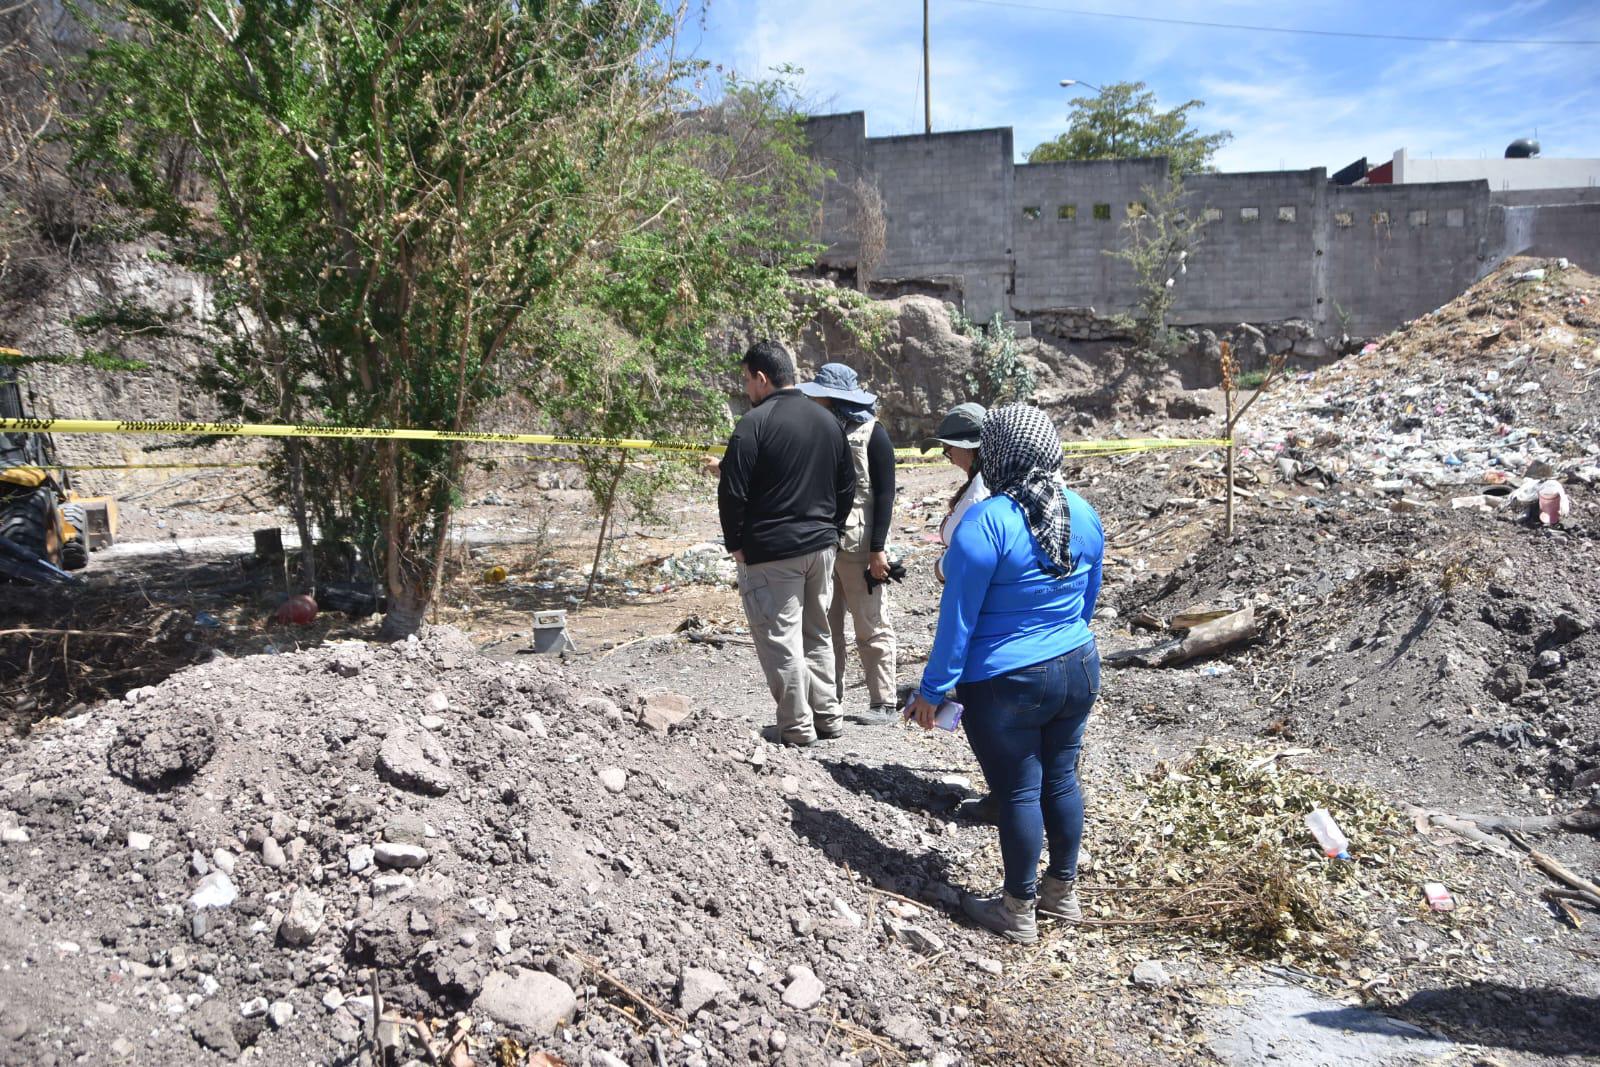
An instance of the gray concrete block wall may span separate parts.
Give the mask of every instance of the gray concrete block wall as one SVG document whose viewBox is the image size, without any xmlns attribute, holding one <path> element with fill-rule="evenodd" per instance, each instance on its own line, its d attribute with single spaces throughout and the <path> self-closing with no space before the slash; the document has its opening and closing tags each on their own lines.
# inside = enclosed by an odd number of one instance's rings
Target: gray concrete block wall
<svg viewBox="0 0 1600 1067">
<path fill-rule="evenodd" d="M 1524 206 L 1590 203 L 1600 203 L 1600 187 L 1589 186 L 1573 188 L 1497 191 L 1492 189 L 1490 194 L 1492 203 L 1507 206 Z"/>
<path fill-rule="evenodd" d="M 1600 273 L 1600 202 L 1549 206 L 1533 209 L 1533 237 L 1526 247 L 1517 251 L 1530 255 L 1567 258 L 1590 272 Z"/>
<path fill-rule="evenodd" d="M 859 242 L 854 226 L 856 202 L 849 189 L 858 178 L 871 176 L 865 165 L 866 119 L 864 111 L 844 114 L 814 117 L 807 120 L 805 129 L 812 157 L 832 172 L 823 189 L 822 214 L 816 240 L 828 247 L 823 262 L 854 265 L 859 249 Z"/>
<path fill-rule="evenodd" d="M 1453 298 L 1505 256 L 1529 249 L 1600 268 L 1600 211 L 1574 210 L 1600 207 L 1589 189 L 1491 194 L 1483 181 L 1357 187 L 1331 186 L 1321 168 L 1303 171 L 1196 175 L 1187 180 L 1192 211 L 1218 211 L 1175 286 L 1174 324 L 1308 319 L 1329 337 L 1345 327 L 1358 336 L 1382 333 Z M 1128 206 L 1164 177 L 1160 159 L 1014 165 L 1010 128 L 869 139 L 862 112 L 810 119 L 812 150 L 839 175 L 830 185 L 821 228 L 828 263 L 853 266 L 857 249 L 842 188 L 859 173 L 874 179 L 886 205 L 887 246 L 879 277 L 959 277 L 967 313 L 977 319 L 1084 305 L 1109 314 L 1131 310 L 1138 298 L 1131 269 L 1105 251 L 1119 247 Z M 1110 204 L 1111 219 L 1094 219 L 1095 204 Z M 1062 205 L 1075 206 L 1076 218 L 1060 218 Z"/>
<path fill-rule="evenodd" d="M 1012 224 L 1016 264 L 1013 308 L 1022 313 L 1072 306 L 1092 306 L 1104 314 L 1130 310 L 1138 301 L 1134 272 L 1126 262 L 1108 253 L 1121 249 L 1130 205 L 1149 201 L 1149 191 L 1164 186 L 1167 167 L 1165 159 L 1153 159 L 1026 164 L 1016 166 Z M 1095 218 L 1096 207 L 1105 207 L 1109 218 Z M 1062 218 L 1064 208 L 1070 208 L 1073 218 Z"/>
<path fill-rule="evenodd" d="M 962 274 L 995 277 L 1009 275 L 1013 258 L 1009 205 L 1012 200 L 1012 137 L 1009 128 L 871 139 L 866 140 L 865 162 L 876 176 L 885 207 L 887 234 L 885 258 L 878 272 L 884 276 Z M 1003 294 L 984 293 L 993 286 L 977 285 L 969 276 L 966 286 L 968 302 L 980 299 L 985 306 L 968 308 L 977 318 L 994 311 L 1006 311 Z"/>
<path fill-rule="evenodd" d="M 1493 223 L 1487 183 L 1481 182 L 1329 187 L 1328 203 L 1332 225 L 1329 232 L 1328 306 L 1335 312 L 1328 322 L 1337 329 L 1348 315 L 1349 331 L 1356 336 L 1381 333 L 1453 299 L 1491 267 L 1503 240 Z"/>
<path fill-rule="evenodd" d="M 1195 175 L 1186 181 L 1190 213 L 1205 219 L 1208 209 L 1217 216 L 1202 229 L 1196 249 L 1191 253 L 1187 272 L 1177 279 L 1171 321 L 1179 324 L 1230 321 L 1262 322 L 1288 318 L 1314 318 L 1318 307 L 1315 277 L 1316 243 L 1313 239 L 1327 177 L 1323 169 L 1305 171 Z"/>
</svg>

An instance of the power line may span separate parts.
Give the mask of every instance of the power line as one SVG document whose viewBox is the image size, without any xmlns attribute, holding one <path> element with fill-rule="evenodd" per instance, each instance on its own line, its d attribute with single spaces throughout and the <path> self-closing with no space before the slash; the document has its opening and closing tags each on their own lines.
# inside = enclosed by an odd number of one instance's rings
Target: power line
<svg viewBox="0 0 1600 1067">
<path fill-rule="evenodd" d="M 1409 42 L 1485 45 L 1572 46 L 1600 46 L 1600 40 L 1553 40 L 1449 37 L 1327 30 L 1241 24 L 1134 15 L 1024 3 L 1019 0 L 955 0 L 961 3 L 1069 15 L 1200 28 L 1295 35 Z"/>
</svg>

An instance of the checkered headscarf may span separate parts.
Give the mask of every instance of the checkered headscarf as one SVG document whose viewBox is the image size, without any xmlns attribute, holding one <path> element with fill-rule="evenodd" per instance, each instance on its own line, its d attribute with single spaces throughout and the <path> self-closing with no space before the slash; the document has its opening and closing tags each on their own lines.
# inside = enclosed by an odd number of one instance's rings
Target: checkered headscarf
<svg viewBox="0 0 1600 1067">
<path fill-rule="evenodd" d="M 980 452 L 984 479 L 992 494 L 1009 496 L 1024 512 L 1031 534 L 1047 558 L 1046 571 L 1060 575 L 1069 574 L 1073 566 L 1070 548 L 1070 524 L 1061 469 L 1062 445 L 1059 434 L 1045 412 L 1025 404 L 1013 404 L 989 410 L 982 427 Z"/>
</svg>

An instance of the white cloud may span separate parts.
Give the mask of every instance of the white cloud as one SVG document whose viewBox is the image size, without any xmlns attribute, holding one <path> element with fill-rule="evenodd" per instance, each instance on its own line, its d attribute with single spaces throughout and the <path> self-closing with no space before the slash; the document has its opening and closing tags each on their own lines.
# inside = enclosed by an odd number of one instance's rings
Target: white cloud
<svg viewBox="0 0 1600 1067">
<path fill-rule="evenodd" d="M 936 130 L 1012 125 L 1019 154 L 1061 131 L 1072 95 L 1055 84 L 1064 76 L 1099 84 L 1123 80 L 1146 80 L 1166 107 L 1197 96 L 1208 103 L 1194 118 L 1201 130 L 1231 129 L 1236 139 L 1219 153 L 1218 165 L 1231 170 L 1339 167 L 1363 154 L 1376 164 L 1402 145 L 1418 155 L 1496 156 L 1511 139 L 1538 131 L 1548 155 L 1600 155 L 1600 48 L 1487 46 L 1374 41 L 1202 29 L 933 0 L 933 111 Z M 747 75 L 787 63 L 804 69 L 803 86 L 819 110 L 865 110 L 870 133 L 881 135 L 921 131 L 921 5 L 912 0 L 725 0 L 711 8 L 714 31 L 728 58 Z M 1430 35 L 1535 37 L 1564 40 L 1600 38 L 1600 5 L 1523 0 L 1497 7 L 1494 0 L 1455 0 L 1395 7 L 1390 0 L 1314 0 L 1287 8 L 1278 0 L 1164 0 L 1143 13 L 1165 17 L 1267 25 L 1292 25 Z M 1027 0 L 1045 6 L 1067 0 Z"/>
</svg>

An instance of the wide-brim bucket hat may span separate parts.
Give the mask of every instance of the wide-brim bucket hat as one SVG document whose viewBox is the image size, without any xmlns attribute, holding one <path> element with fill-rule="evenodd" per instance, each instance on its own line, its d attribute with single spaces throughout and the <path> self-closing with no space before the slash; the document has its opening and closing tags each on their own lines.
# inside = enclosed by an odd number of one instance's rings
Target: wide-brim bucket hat
<svg viewBox="0 0 1600 1067">
<path fill-rule="evenodd" d="M 978 449 L 981 441 L 981 433 L 986 412 L 983 406 L 975 402 L 968 402 L 958 405 L 946 414 L 932 437 L 924 438 L 919 447 L 924 453 L 945 445 L 964 448 Z"/>
<path fill-rule="evenodd" d="M 856 372 L 847 365 L 840 363 L 828 363 L 819 368 L 812 381 L 800 384 L 796 387 L 807 396 L 824 397 L 858 404 L 869 405 L 876 402 L 877 395 L 860 388 Z"/>
</svg>

